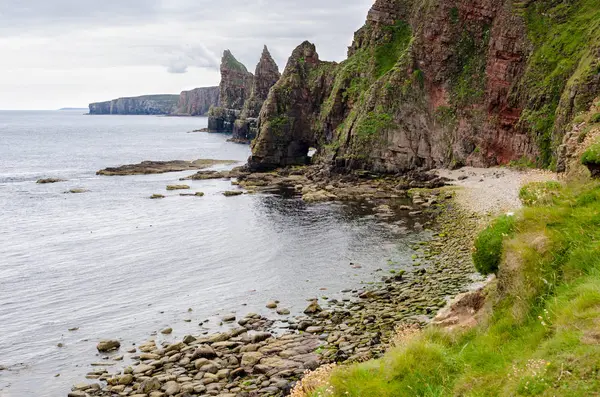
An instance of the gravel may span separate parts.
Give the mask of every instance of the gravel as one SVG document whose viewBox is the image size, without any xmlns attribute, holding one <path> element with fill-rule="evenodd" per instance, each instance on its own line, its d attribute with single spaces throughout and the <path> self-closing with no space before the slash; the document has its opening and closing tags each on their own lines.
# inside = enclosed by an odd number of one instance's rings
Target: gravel
<svg viewBox="0 0 600 397">
<path fill-rule="evenodd" d="M 538 170 L 531 170 L 521 171 L 505 168 L 483 168 L 466 167 L 456 170 L 441 169 L 432 171 L 439 176 L 453 180 L 450 184 L 463 188 L 456 191 L 457 203 L 466 210 L 481 215 L 496 216 L 500 214 L 518 210 L 522 205 L 518 195 L 522 186 L 532 182 L 537 182 L 557 180 L 557 174 L 548 171 Z"/>
</svg>

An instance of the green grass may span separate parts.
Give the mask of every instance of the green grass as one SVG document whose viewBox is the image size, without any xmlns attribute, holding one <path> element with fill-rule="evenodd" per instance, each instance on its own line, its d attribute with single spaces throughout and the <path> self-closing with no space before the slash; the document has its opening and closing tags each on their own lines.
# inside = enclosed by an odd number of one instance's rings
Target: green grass
<svg viewBox="0 0 600 397">
<path fill-rule="evenodd" d="M 375 135 L 380 133 L 387 129 L 392 128 L 394 125 L 392 116 L 386 113 L 370 112 L 359 124 L 356 130 L 358 136 L 362 138 L 368 138 Z"/>
<path fill-rule="evenodd" d="M 531 183 L 525 186 L 520 190 L 519 197 L 523 204 L 528 206 L 545 205 L 552 203 L 553 198 L 560 190 L 562 186 L 559 182 L 551 181 L 539 182 Z"/>
<path fill-rule="evenodd" d="M 600 42 L 600 9 L 596 0 L 573 0 L 564 2 L 554 1 L 529 2 L 525 14 L 529 38 L 535 48 L 529 60 L 522 82 L 522 91 L 526 93 L 527 106 L 523 113 L 522 120 L 528 124 L 541 150 L 540 165 L 548 166 L 553 160 L 555 147 L 560 143 L 561 134 L 554 136 L 555 123 L 561 97 L 568 85 L 583 84 L 593 75 L 594 64 L 585 59 L 594 58 L 590 54 L 591 49 Z M 590 104 L 580 100 L 576 103 L 582 110 Z"/>
<path fill-rule="evenodd" d="M 510 168 L 514 168 L 519 170 L 523 170 L 536 168 L 536 164 L 529 158 L 524 156 L 518 160 L 514 160 L 510 161 L 508 165 Z"/>
<path fill-rule="evenodd" d="M 397 21 L 395 25 L 384 28 L 389 37 L 389 41 L 388 42 L 377 47 L 375 53 L 376 77 L 379 78 L 393 68 L 400 58 L 408 48 L 412 39 L 412 30 L 409 24 L 403 21 Z"/>
<path fill-rule="evenodd" d="M 499 218 L 491 225 L 481 232 L 478 236 L 475 242 L 475 250 L 473 253 L 473 259 L 476 269 L 481 273 L 485 275 L 497 272 L 499 266 L 502 258 L 503 240 L 507 237 L 511 235 L 514 230 L 515 221 L 514 216 L 505 215 Z"/>
<path fill-rule="evenodd" d="M 483 97 L 487 80 L 486 71 L 486 56 L 488 48 L 490 36 L 490 31 L 488 26 L 483 33 L 482 37 L 476 37 L 465 30 L 456 44 L 455 52 L 456 60 L 455 69 L 451 83 L 452 99 L 453 104 L 459 107 L 463 107 L 479 101 Z"/>
<path fill-rule="evenodd" d="M 600 165 L 600 142 L 597 142 L 589 147 L 584 153 L 581 160 L 582 164 L 587 165 Z"/>
<path fill-rule="evenodd" d="M 321 390 L 321 396 L 579 396 L 599 395 L 600 388 L 600 183 L 583 185 L 553 185 L 550 199 L 525 208 L 514 220 L 514 237 L 504 239 L 504 254 L 497 282 L 488 287 L 488 300 L 491 306 L 488 320 L 472 330 L 452 333 L 429 327 L 402 346 L 389 350 L 382 359 L 338 368 L 332 373 L 328 390 Z"/>
<path fill-rule="evenodd" d="M 237 60 L 229 50 L 225 50 L 221 61 L 223 66 L 227 67 L 229 69 L 244 73 L 248 73 L 247 67 Z"/>
</svg>

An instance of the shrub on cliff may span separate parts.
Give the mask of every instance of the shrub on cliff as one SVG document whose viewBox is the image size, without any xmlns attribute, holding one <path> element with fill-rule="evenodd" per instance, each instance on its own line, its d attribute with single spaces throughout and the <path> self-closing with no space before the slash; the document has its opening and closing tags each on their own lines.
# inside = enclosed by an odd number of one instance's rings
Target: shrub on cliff
<svg viewBox="0 0 600 397">
<path fill-rule="evenodd" d="M 502 258 L 502 244 L 505 237 L 513 233 L 515 223 L 514 216 L 505 215 L 499 218 L 491 225 L 481 232 L 476 239 L 475 244 L 475 250 L 473 253 L 473 260 L 476 268 L 480 273 L 485 275 L 497 272 L 499 266 Z"/>
<path fill-rule="evenodd" d="M 597 142 L 589 147 L 584 153 L 581 160 L 583 165 L 600 165 L 600 142 Z"/>
</svg>

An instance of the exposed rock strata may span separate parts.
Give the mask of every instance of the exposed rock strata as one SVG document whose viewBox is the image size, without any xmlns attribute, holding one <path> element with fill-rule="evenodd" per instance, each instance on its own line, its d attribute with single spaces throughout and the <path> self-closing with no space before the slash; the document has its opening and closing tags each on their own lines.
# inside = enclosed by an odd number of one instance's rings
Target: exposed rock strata
<svg viewBox="0 0 600 397">
<path fill-rule="evenodd" d="M 144 96 L 121 98 L 105 102 L 91 103 L 89 106 L 89 113 L 93 115 L 166 115 L 173 113 L 176 110 L 179 99 L 179 95 L 148 95 Z"/>
<path fill-rule="evenodd" d="M 263 104 L 266 99 L 271 88 L 281 77 L 277 64 L 276 64 L 266 46 L 264 46 L 260 59 L 256 67 L 252 87 L 251 95 L 245 103 L 239 119 L 234 122 L 232 141 L 243 143 L 248 143 L 255 138 L 257 131 L 258 118 Z"/>
<path fill-rule="evenodd" d="M 406 0 L 377 0 L 369 12 L 365 26 L 356 33 L 346 61 L 336 64 L 320 61 L 314 46 L 306 41 L 294 51 L 281 78 L 271 91 L 261 111 L 258 134 L 249 163 L 255 171 L 308 162 L 307 153 L 311 145 L 318 148 L 316 159 L 324 164 L 345 169 L 358 168 L 389 172 L 466 164 L 476 166 L 502 164 L 526 158 L 545 166 L 557 160 L 556 150 L 573 115 L 587 107 L 600 90 L 600 57 L 595 46 L 600 43 L 599 33 L 585 28 L 587 21 L 600 17 L 598 10 L 581 1 L 567 5 L 544 2 L 518 2 L 511 0 L 461 0 L 418 2 Z M 565 31 L 572 32 L 571 39 L 581 41 L 575 45 L 561 42 Z"/>
<path fill-rule="evenodd" d="M 188 91 L 181 92 L 175 113 L 173 115 L 192 116 L 202 116 L 206 115 L 211 107 L 218 106 L 219 102 L 220 88 L 217 86 L 213 87 L 206 87 L 198 88 Z"/>
<path fill-rule="evenodd" d="M 257 129 L 257 121 L 262 105 L 266 98 L 271 87 L 276 83 L 280 76 L 278 68 L 265 45 L 259 62 L 256 67 L 255 74 L 248 72 L 244 65 L 237 61 L 229 50 L 225 51 L 222 59 L 221 68 L 220 98 L 219 106 L 212 108 L 209 113 L 209 130 L 219 132 L 233 132 L 232 141 L 242 143 L 247 143 L 255 137 Z"/>
<path fill-rule="evenodd" d="M 246 68 L 242 63 L 237 60 L 229 50 L 225 50 L 221 62 L 220 70 L 221 74 L 219 106 L 212 108 L 209 112 L 209 130 L 217 132 L 232 132 L 234 123 L 239 116 L 245 104 L 251 93 L 254 76 Z"/>
<path fill-rule="evenodd" d="M 201 159 L 200 160 L 190 161 L 177 160 L 171 161 L 144 161 L 138 164 L 132 164 L 115 167 L 111 167 L 101 170 L 96 173 L 97 175 L 114 176 L 133 175 L 156 174 L 171 172 L 178 172 L 183 171 L 205 169 L 217 165 L 223 164 L 227 165 L 237 163 L 233 160 L 223 160 Z"/>
</svg>

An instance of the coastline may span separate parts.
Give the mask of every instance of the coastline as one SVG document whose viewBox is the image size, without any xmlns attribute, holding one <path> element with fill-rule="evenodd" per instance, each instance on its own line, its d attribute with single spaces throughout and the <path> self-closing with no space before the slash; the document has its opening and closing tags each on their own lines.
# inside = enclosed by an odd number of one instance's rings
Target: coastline
<svg viewBox="0 0 600 397">
<path fill-rule="evenodd" d="M 273 326 L 275 320 L 251 313 L 240 319 L 224 318 L 225 323 L 238 322 L 229 331 L 200 336 L 188 336 L 174 343 L 157 345 L 154 338 L 127 352 L 136 363 L 112 374 L 100 365 L 86 377 L 103 383 L 84 383 L 75 385 L 69 397 L 122 395 L 139 397 L 182 396 L 188 393 L 226 397 L 241 396 L 273 396 L 286 395 L 306 372 L 327 364 L 357 362 L 380 357 L 387 349 L 399 326 L 423 327 L 457 295 L 481 287 L 485 280 L 476 273 L 471 257 L 472 240 L 489 217 L 507 208 L 483 196 L 469 184 L 481 177 L 487 183 L 479 182 L 499 198 L 511 204 L 513 197 L 488 186 L 503 187 L 509 182 L 516 192 L 523 182 L 551 178 L 547 173 L 513 171 L 509 169 L 465 169 L 468 178 L 455 179 L 462 173 L 438 169 L 431 174 L 452 179 L 452 185 L 431 189 L 416 188 L 407 191 L 413 205 L 433 217 L 432 238 L 412 246 L 415 252 L 411 269 L 382 277 L 381 281 L 363 290 L 348 291 L 343 300 L 313 301 L 307 304 L 306 315 L 288 319 L 287 332 Z M 117 351 L 103 355 L 106 361 L 119 361 L 124 354 Z M 389 211 L 391 207 L 380 203 L 381 211 Z M 398 198 L 379 194 L 389 201 Z M 277 185 L 283 183 L 275 177 Z"/>
<path fill-rule="evenodd" d="M 356 362 L 378 357 L 384 353 L 398 325 L 408 323 L 423 326 L 454 296 L 469 289 L 482 278 L 476 276 L 470 257 L 470 242 L 476 230 L 477 216 L 469 215 L 456 205 L 452 186 L 433 189 L 415 189 L 407 191 L 413 202 L 412 206 L 435 216 L 432 239 L 414 245 L 413 265 L 410 270 L 383 277 L 380 282 L 364 290 L 351 292 L 341 301 L 332 300 L 308 303 L 308 315 L 290 319 L 288 324 L 290 332 L 283 333 L 272 327 L 273 321 L 252 313 L 241 319 L 234 319 L 239 323 L 229 331 L 205 336 L 187 336 L 181 341 L 165 345 L 157 345 L 153 339 L 127 351 L 136 362 L 133 366 L 124 368 L 122 372 L 111 373 L 100 365 L 86 377 L 106 384 L 94 383 L 76 384 L 69 397 L 122 395 L 135 397 L 194 394 L 224 396 L 275 396 L 288 394 L 296 381 L 307 371 L 332 362 Z M 124 352 L 117 351 L 104 356 L 107 363 L 121 359 Z M 390 211 L 384 204 L 379 204 L 383 211 Z M 398 197 L 389 197 L 384 200 L 393 200 Z"/>
</svg>

